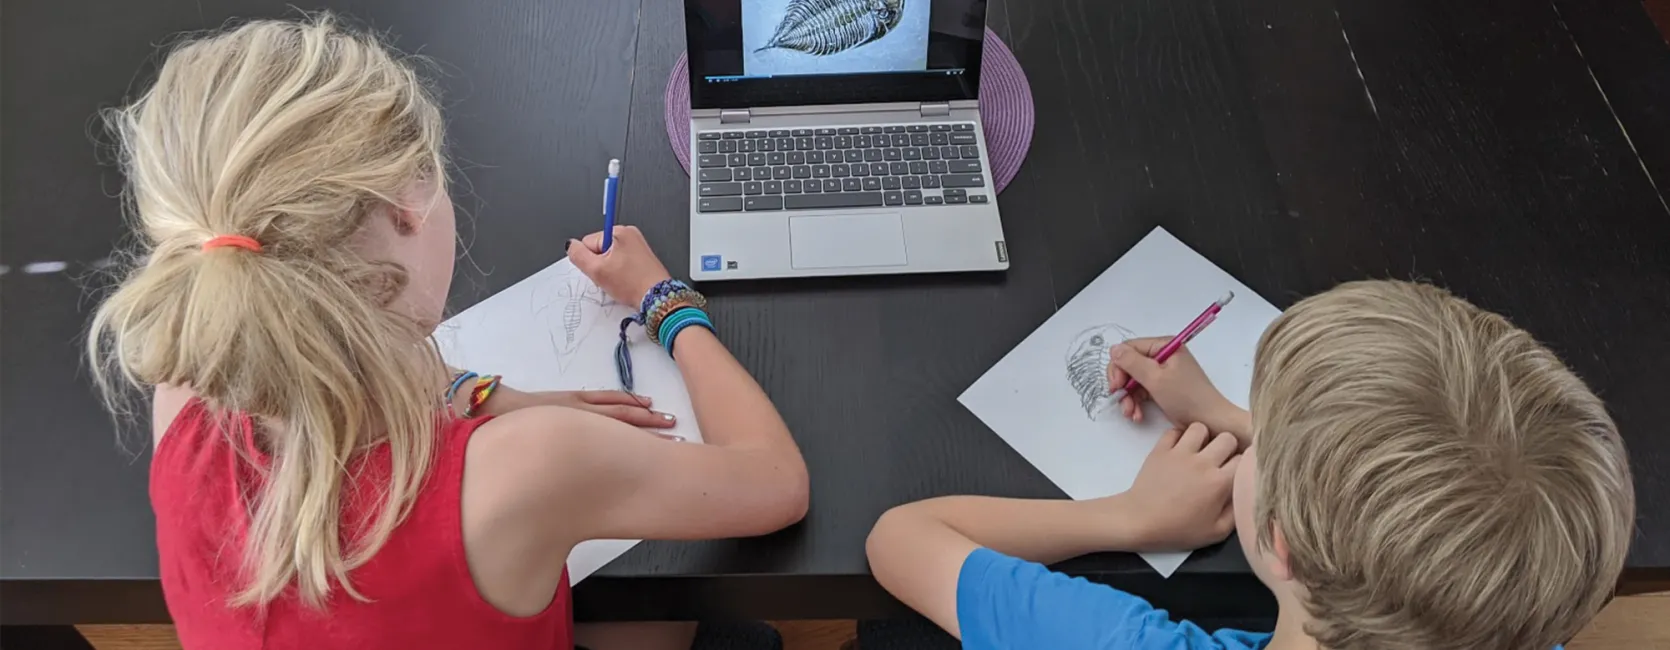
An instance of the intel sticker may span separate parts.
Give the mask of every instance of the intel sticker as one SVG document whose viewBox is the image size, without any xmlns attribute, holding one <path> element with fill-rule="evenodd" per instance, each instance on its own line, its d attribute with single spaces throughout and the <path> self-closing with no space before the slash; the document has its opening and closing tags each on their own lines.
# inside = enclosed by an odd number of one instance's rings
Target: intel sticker
<svg viewBox="0 0 1670 650">
<path fill-rule="evenodd" d="M 718 255 L 705 255 L 701 257 L 701 267 L 704 272 L 715 271 L 720 271 L 722 266 L 722 258 Z"/>
</svg>

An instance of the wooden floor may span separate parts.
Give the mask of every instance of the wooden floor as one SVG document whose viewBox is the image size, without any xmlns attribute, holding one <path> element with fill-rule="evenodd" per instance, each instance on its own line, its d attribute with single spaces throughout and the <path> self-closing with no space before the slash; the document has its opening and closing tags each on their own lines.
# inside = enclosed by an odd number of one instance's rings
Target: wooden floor
<svg viewBox="0 0 1670 650">
<path fill-rule="evenodd" d="M 1576 639 L 1568 646 L 1568 650 L 1633 650 L 1649 648 L 1670 648 L 1670 592 L 1624 597 L 1615 601 Z M 171 626 L 117 626 L 85 626 L 80 629 L 98 650 L 179 650 Z M 787 650 L 837 650 L 854 636 L 855 624 L 851 621 L 793 621 L 776 623 L 784 636 Z"/>
</svg>

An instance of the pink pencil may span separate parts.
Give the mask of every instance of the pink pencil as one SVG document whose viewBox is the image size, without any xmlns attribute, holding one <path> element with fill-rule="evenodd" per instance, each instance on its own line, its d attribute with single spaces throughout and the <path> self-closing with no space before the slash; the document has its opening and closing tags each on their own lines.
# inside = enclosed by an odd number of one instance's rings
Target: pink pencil
<svg viewBox="0 0 1670 650">
<path fill-rule="evenodd" d="M 1234 297 L 1233 292 L 1227 292 L 1207 308 L 1154 355 L 1155 363 L 1165 363 L 1177 350 L 1190 341 L 1214 321 L 1219 313 Z M 1111 394 L 1112 401 L 1116 402 L 1140 386 L 1133 376 L 1124 386 Z"/>
</svg>

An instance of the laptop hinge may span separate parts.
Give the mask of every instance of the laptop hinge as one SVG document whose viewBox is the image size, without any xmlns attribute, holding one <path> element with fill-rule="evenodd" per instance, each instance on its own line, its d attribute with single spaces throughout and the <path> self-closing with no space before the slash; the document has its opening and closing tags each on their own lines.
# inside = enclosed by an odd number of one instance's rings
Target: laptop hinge
<svg viewBox="0 0 1670 650">
<path fill-rule="evenodd" d="M 931 103 L 925 102 L 921 104 L 920 113 L 923 118 L 935 118 L 946 117 L 950 115 L 950 103 Z"/>
<path fill-rule="evenodd" d="M 751 111 L 748 109 L 722 109 L 720 115 L 720 124 L 746 124 L 751 122 Z"/>
</svg>

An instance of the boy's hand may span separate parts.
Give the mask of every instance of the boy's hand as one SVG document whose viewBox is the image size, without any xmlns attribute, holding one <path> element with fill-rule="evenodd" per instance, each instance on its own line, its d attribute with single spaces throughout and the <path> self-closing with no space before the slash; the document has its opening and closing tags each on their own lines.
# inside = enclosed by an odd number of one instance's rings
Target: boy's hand
<svg viewBox="0 0 1670 650">
<path fill-rule="evenodd" d="M 1140 386 L 1122 398 L 1119 405 L 1122 415 L 1138 423 L 1144 420 L 1143 403 L 1151 397 L 1174 425 L 1181 426 L 1187 423 L 1204 423 L 1213 432 L 1231 431 L 1241 436 L 1249 435 L 1251 431 L 1241 431 L 1242 411 L 1221 394 L 1212 384 L 1186 346 L 1181 347 L 1163 363 L 1157 363 L 1151 357 L 1170 341 L 1165 338 L 1142 338 L 1127 341 L 1111 349 L 1108 371 L 1110 389 L 1120 389 L 1134 376 Z"/>
<path fill-rule="evenodd" d="M 1231 502 L 1233 479 L 1240 456 L 1236 454 L 1238 443 L 1233 435 L 1224 432 L 1213 436 L 1203 424 L 1193 423 L 1185 430 L 1171 429 L 1158 442 L 1145 461 L 1131 488 L 1123 494 L 1137 518 L 1143 550 L 1191 550 L 1224 540 L 1234 529 L 1234 517 Z"/>
</svg>

